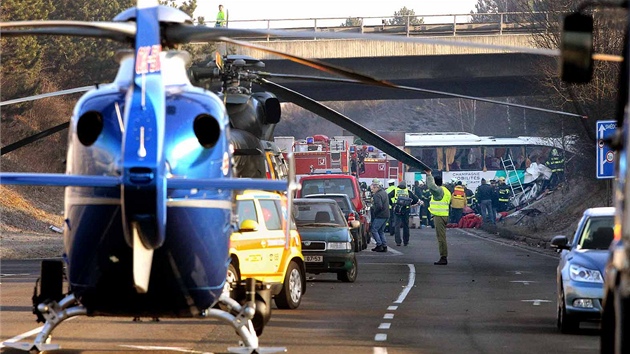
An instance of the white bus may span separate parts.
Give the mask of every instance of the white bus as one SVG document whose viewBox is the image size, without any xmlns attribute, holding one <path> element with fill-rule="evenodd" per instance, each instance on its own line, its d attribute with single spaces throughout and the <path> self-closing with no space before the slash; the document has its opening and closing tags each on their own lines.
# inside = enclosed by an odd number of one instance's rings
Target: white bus
<svg viewBox="0 0 630 354">
<path fill-rule="evenodd" d="M 482 177 L 488 181 L 501 177 L 505 177 L 508 184 L 512 186 L 515 197 L 512 202 L 515 207 L 523 204 L 539 194 L 551 176 L 551 170 L 545 164 L 555 149 L 559 156 L 564 156 L 565 162 L 568 157 L 565 151 L 572 152 L 571 146 L 576 137 L 568 136 L 561 138 L 522 137 L 507 138 L 488 136 L 478 136 L 474 134 L 462 132 L 436 132 L 432 133 L 405 133 L 405 147 L 406 151 L 431 167 L 435 174 L 441 174 L 445 183 L 453 179 L 467 182 L 468 188 L 474 191 L 481 183 Z M 411 168 L 405 175 L 406 181 L 424 180 L 423 171 L 415 171 Z"/>
</svg>

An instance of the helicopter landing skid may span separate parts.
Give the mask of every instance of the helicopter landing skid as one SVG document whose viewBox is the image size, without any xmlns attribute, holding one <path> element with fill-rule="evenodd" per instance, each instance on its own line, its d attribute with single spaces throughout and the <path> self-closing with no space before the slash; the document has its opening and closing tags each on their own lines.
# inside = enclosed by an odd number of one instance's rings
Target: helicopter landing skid
<svg viewBox="0 0 630 354">
<path fill-rule="evenodd" d="M 23 342 L 4 342 L 3 345 L 11 348 L 28 351 L 32 354 L 39 353 L 43 351 L 56 350 L 61 348 L 56 344 L 50 344 L 51 334 L 54 329 L 62 322 L 70 318 L 83 315 L 87 315 L 87 310 L 77 302 L 74 294 L 68 294 L 60 302 L 53 301 L 46 303 L 42 303 L 38 305 L 38 309 L 46 320 L 41 332 L 37 335 L 33 343 Z"/>
<path fill-rule="evenodd" d="M 229 352 L 238 353 L 258 354 L 286 352 L 286 348 L 280 347 L 259 348 L 258 343 L 258 338 L 251 320 L 255 312 L 254 306 L 248 302 L 242 306 L 226 294 L 222 294 L 218 301 L 227 307 L 228 311 L 210 308 L 203 312 L 203 316 L 220 319 L 230 324 L 241 338 L 240 346 L 227 348 Z M 58 344 L 50 344 L 51 332 L 62 322 L 73 317 L 87 315 L 87 310 L 77 302 L 74 294 L 69 294 L 58 303 L 54 301 L 39 304 L 38 309 L 46 320 L 44 326 L 32 343 L 26 342 L 6 342 L 2 343 L 5 347 L 26 351 L 32 354 L 61 349 Z"/>
<path fill-rule="evenodd" d="M 211 308 L 204 311 L 203 316 L 220 319 L 230 324 L 241 338 L 240 347 L 229 347 L 228 352 L 234 353 L 251 354 L 278 353 L 288 351 L 283 347 L 270 347 L 262 348 L 258 346 L 258 338 L 251 320 L 255 312 L 255 304 L 248 302 L 242 306 L 228 295 L 224 293 L 220 296 L 218 302 L 227 307 L 227 311 Z"/>
</svg>

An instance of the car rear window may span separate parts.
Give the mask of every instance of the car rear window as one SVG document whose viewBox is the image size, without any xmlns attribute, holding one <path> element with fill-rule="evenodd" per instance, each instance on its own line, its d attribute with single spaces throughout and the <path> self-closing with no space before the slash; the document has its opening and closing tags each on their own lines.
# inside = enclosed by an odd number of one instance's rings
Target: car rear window
<svg viewBox="0 0 630 354">
<path fill-rule="evenodd" d="M 294 217 L 297 225 L 299 226 L 307 224 L 315 224 L 319 223 L 324 224 L 335 224 L 339 226 L 347 226 L 345 219 L 340 210 L 337 204 L 333 204 L 328 202 L 318 202 L 308 203 L 296 202 L 294 210 Z"/>
<path fill-rule="evenodd" d="M 347 194 L 351 199 L 356 197 L 352 183 L 352 179 L 348 178 L 318 178 L 316 179 L 311 179 L 301 180 L 302 188 L 301 192 L 302 196 L 314 194 Z"/>
<path fill-rule="evenodd" d="M 588 220 L 585 225 L 577 245 L 582 249 L 598 249 L 603 250 L 608 249 L 613 239 L 614 216 L 603 216 L 601 217 L 593 217 Z"/>
<path fill-rule="evenodd" d="M 349 201 L 345 195 L 317 195 L 313 194 L 315 195 L 311 195 L 311 197 L 325 198 L 335 200 L 340 208 L 344 213 L 348 212 L 352 210 L 351 205 Z M 308 198 L 310 196 L 304 196 Z"/>
</svg>

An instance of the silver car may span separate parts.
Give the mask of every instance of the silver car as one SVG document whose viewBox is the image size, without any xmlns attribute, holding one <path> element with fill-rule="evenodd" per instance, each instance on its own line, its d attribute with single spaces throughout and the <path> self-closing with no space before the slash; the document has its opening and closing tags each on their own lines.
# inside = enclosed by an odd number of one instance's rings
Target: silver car
<svg viewBox="0 0 630 354">
<path fill-rule="evenodd" d="M 558 295 L 557 300 L 557 324 L 560 331 L 564 333 L 569 333 L 577 331 L 581 321 L 597 321 L 601 319 L 603 292 L 604 270 L 609 253 L 608 249 L 613 239 L 614 215 L 615 208 L 610 207 L 588 208 L 584 213 L 579 223 L 575 234 L 571 241 L 565 236 L 555 236 L 551 241 L 552 247 L 557 247 L 561 254 L 557 272 Z"/>
</svg>

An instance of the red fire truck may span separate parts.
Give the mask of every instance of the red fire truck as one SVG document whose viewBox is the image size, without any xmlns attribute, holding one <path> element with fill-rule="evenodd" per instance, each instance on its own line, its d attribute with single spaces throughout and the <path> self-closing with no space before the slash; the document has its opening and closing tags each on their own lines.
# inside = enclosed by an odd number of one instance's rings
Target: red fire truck
<svg viewBox="0 0 630 354">
<path fill-rule="evenodd" d="M 354 136 L 337 136 L 330 138 L 324 135 L 314 135 L 298 141 L 293 137 L 275 137 L 274 142 L 285 154 L 293 150 L 295 161 L 297 178 L 307 175 L 328 173 L 333 174 L 352 174 L 358 177 L 361 182 L 371 183 L 372 179 L 377 178 L 383 180 L 391 179 L 402 180 L 404 173 L 403 164 L 390 158 L 375 147 L 365 144 L 354 144 Z"/>
</svg>

